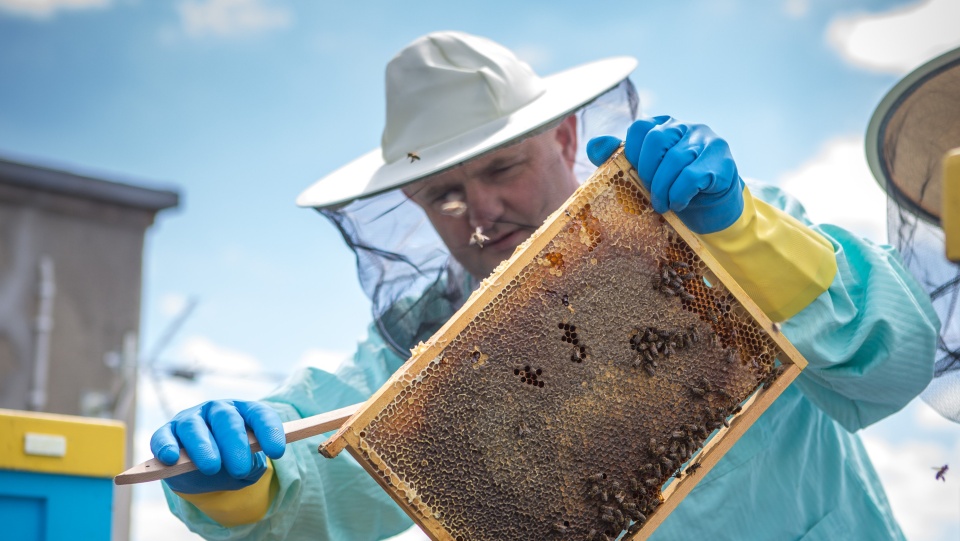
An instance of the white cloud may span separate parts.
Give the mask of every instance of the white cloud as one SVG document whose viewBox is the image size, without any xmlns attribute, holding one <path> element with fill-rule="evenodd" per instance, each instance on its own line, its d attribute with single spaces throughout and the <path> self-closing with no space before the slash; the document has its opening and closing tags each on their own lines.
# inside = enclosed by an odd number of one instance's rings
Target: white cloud
<svg viewBox="0 0 960 541">
<path fill-rule="evenodd" d="M 827 42 L 837 50 L 845 60 L 856 66 L 874 71 L 898 74 L 904 74 L 940 54 L 960 45 L 960 3 L 956 0 L 926 0 L 910 6 L 882 13 L 860 14 L 837 18 L 830 23 L 826 35 Z"/>
<path fill-rule="evenodd" d="M 297 368 L 304 367 L 314 367 L 333 373 L 339 366 L 350 354 L 343 352 L 324 350 L 312 348 L 302 354 L 297 364 Z"/>
<path fill-rule="evenodd" d="M 188 302 L 187 296 L 180 294 L 164 294 L 159 301 L 159 306 L 160 312 L 164 317 L 171 318 L 177 316 L 182 313 L 187 306 Z"/>
<path fill-rule="evenodd" d="M 0 0 L 0 11 L 5 11 L 12 14 L 38 18 L 48 18 L 54 15 L 58 11 L 70 9 L 77 10 L 81 9 L 102 8 L 107 6 L 111 0 Z"/>
<path fill-rule="evenodd" d="M 778 184 L 785 190 L 803 203 L 811 220 L 815 223 L 827 223 L 837 225 L 857 234 L 879 243 L 886 243 L 886 196 L 873 177 L 867 164 L 861 138 L 851 136 L 828 141 L 813 158 L 797 169 L 782 175 Z"/>
<path fill-rule="evenodd" d="M 193 361 L 196 367 L 200 369 L 231 374 L 238 374 L 254 372 L 262 369 L 263 364 L 254 357 L 242 352 L 218 345 L 208 338 L 197 336 L 187 338 L 179 349 L 178 357 Z"/>
<path fill-rule="evenodd" d="M 260 0 L 185 0 L 177 5 L 183 28 L 186 34 L 193 37 L 210 36 L 225 37 L 246 35 L 288 26 L 292 22 L 292 18 L 288 10 L 266 5 Z"/>
<path fill-rule="evenodd" d="M 541 76 L 550 75 L 537 66 L 544 66 L 550 63 L 553 59 L 553 55 L 550 49 L 541 45 L 528 43 L 519 46 L 512 49 L 518 58 L 527 63 Z"/>
<path fill-rule="evenodd" d="M 809 11 L 810 6 L 809 4 L 809 0 L 785 0 L 783 4 L 784 11 L 790 18 L 800 18 L 806 15 Z"/>
<path fill-rule="evenodd" d="M 952 538 L 947 531 L 952 530 L 956 533 L 956 511 L 960 506 L 960 493 L 956 489 L 957 478 L 947 473 L 947 482 L 936 481 L 934 467 L 942 465 L 948 457 L 957 455 L 958 447 L 953 449 L 916 435 L 902 441 L 885 440 L 865 433 L 862 438 L 884 487 L 894 513 L 908 539 L 919 541 Z"/>
</svg>

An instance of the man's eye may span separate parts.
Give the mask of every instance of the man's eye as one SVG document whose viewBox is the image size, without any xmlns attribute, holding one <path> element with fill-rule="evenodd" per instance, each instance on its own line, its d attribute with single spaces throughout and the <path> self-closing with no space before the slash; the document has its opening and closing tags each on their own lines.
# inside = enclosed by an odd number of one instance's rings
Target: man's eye
<svg viewBox="0 0 960 541">
<path fill-rule="evenodd" d="M 431 203 L 432 208 L 437 212 L 447 215 L 457 217 L 462 215 L 466 211 L 466 206 L 461 190 L 449 190 L 434 198 Z"/>
</svg>

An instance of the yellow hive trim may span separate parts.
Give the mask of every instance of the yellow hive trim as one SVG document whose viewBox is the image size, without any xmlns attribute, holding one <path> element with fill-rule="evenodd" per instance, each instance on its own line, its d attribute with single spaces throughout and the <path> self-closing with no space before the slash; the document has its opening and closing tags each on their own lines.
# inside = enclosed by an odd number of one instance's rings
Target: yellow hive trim
<svg viewBox="0 0 960 541">
<path fill-rule="evenodd" d="M 616 537 L 636 521 L 628 536 L 646 537 L 806 364 L 800 356 L 673 215 L 657 216 L 626 161 L 618 155 L 587 182 L 506 262 L 474 292 L 467 304 L 392 377 L 336 435 L 320 447 L 327 457 L 346 448 L 433 539 L 574 539 Z"/>
<path fill-rule="evenodd" d="M 0 409 L 0 469 L 98 477 L 112 477 L 123 470 L 125 457 L 125 424 L 119 421 L 54 414 Z M 28 453 L 25 442 L 29 434 L 62 442 L 64 452 L 62 456 L 47 456 Z"/>
</svg>

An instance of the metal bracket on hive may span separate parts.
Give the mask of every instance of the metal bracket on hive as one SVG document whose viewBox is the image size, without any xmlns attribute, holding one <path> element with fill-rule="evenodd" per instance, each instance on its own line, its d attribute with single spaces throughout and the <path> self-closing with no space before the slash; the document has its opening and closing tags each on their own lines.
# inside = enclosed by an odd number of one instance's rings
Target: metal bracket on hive
<svg viewBox="0 0 960 541">
<path fill-rule="evenodd" d="M 346 448 L 432 539 L 614 539 L 627 529 L 627 538 L 645 539 L 807 364 L 804 359 L 673 213 L 656 214 L 634 170 L 619 151 L 570 197 L 544 224 L 483 282 L 467 302 L 430 340 L 415 347 L 409 360 L 318 450 L 331 458 Z"/>
</svg>

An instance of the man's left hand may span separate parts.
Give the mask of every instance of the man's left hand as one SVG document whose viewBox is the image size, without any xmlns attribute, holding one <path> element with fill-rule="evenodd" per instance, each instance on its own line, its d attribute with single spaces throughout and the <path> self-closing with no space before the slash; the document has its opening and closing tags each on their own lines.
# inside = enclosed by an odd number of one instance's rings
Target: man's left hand
<svg viewBox="0 0 960 541">
<path fill-rule="evenodd" d="M 636 120 L 628 130 L 624 147 L 624 155 L 634 167 L 651 195 L 651 202 L 655 211 L 661 213 L 671 210 L 692 230 L 700 235 L 724 230 L 738 220 L 743 211 L 743 184 L 727 143 L 705 125 L 683 123 L 667 116 Z M 600 136 L 589 141 L 587 147 L 588 158 L 596 165 L 603 164 L 621 144 L 621 140 L 611 136 Z"/>
</svg>

